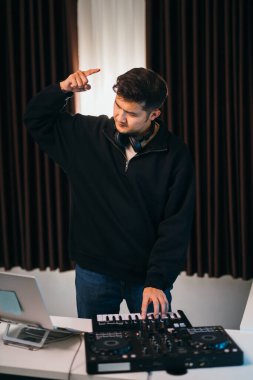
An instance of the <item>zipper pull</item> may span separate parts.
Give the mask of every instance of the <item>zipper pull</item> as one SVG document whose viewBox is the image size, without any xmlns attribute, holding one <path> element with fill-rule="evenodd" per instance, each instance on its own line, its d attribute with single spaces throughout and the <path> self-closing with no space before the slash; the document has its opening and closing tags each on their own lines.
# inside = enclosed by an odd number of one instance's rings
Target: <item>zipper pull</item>
<svg viewBox="0 0 253 380">
<path fill-rule="evenodd" d="M 127 171 L 129 163 L 129 160 L 127 160 L 125 164 L 125 173 Z"/>
</svg>

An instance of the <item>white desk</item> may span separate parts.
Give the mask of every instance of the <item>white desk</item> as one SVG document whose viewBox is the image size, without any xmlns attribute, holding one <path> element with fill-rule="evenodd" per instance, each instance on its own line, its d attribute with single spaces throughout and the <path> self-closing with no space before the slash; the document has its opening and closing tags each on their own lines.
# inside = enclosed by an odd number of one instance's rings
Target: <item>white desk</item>
<svg viewBox="0 0 253 380">
<path fill-rule="evenodd" d="M 55 379 L 68 379 L 69 368 L 79 344 L 79 337 L 74 337 L 65 341 L 51 344 L 37 351 L 30 351 L 26 349 L 5 345 L 1 339 L 1 335 L 5 329 L 6 325 L 2 322 L 0 325 L 0 373 L 28 376 Z M 244 352 L 244 366 L 220 367 L 188 370 L 187 375 L 177 376 L 169 375 L 164 371 L 154 371 L 150 380 L 222 380 L 226 379 L 233 380 L 253 380 L 253 333 L 244 331 L 226 330 L 229 334 L 241 348 Z M 147 380 L 147 374 L 143 372 L 137 373 L 126 373 L 107 375 L 98 375 L 92 376 L 86 374 L 84 344 L 83 342 L 73 364 L 71 374 L 71 380 L 113 380 L 118 379 L 143 380 Z M 83 329 L 88 332 L 92 331 L 91 320 L 60 317 L 52 317 L 54 325 Z"/>
</svg>

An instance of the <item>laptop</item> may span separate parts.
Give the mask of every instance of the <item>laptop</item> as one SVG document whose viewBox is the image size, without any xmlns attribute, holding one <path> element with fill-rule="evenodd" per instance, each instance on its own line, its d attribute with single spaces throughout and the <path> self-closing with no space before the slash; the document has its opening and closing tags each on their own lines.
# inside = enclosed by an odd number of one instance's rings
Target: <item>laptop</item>
<svg viewBox="0 0 253 380">
<path fill-rule="evenodd" d="M 0 321 L 8 323 L 6 332 L 3 337 L 3 339 L 6 343 L 11 342 L 24 344 L 25 343 L 37 347 L 42 347 L 50 333 L 57 337 L 57 333 L 65 335 L 70 334 L 70 335 L 83 333 L 82 331 L 54 326 L 48 312 L 41 293 L 36 277 L 21 274 L 0 272 Z M 11 324 L 20 324 L 25 325 L 26 330 L 34 333 L 32 338 L 33 343 L 29 341 L 29 335 L 24 338 L 24 329 L 17 337 L 17 333 L 14 337 L 7 334 L 10 332 Z M 37 332 L 38 338 L 36 340 L 34 336 L 35 332 Z"/>
</svg>

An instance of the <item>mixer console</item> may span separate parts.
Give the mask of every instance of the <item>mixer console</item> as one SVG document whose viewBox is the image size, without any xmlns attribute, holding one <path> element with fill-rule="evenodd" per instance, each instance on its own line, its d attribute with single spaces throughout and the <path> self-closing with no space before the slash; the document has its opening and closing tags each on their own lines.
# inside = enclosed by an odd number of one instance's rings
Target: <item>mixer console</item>
<svg viewBox="0 0 253 380">
<path fill-rule="evenodd" d="M 185 373 L 187 369 L 204 367 L 231 366 L 243 364 L 243 353 L 221 326 L 161 328 L 155 324 L 148 328 L 132 329 L 119 331 L 118 329 L 109 331 L 89 333 L 85 333 L 85 342 L 87 373 L 92 374 L 147 371 L 166 370 L 168 373 L 177 374 Z"/>
</svg>

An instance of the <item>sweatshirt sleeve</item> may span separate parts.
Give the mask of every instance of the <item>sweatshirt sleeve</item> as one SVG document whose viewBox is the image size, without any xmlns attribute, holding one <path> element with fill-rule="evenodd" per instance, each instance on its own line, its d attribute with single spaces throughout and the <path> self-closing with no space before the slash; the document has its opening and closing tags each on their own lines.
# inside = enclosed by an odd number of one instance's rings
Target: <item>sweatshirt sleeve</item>
<svg viewBox="0 0 253 380">
<path fill-rule="evenodd" d="M 178 151 L 173 160 L 174 164 L 172 179 L 170 183 L 169 191 L 163 219 L 158 226 L 157 239 L 152 249 L 149 260 L 145 285 L 145 287 L 153 287 L 164 290 L 171 287 L 185 264 L 186 255 L 191 232 L 195 201 L 195 178 L 193 164 L 188 148 L 186 146 Z"/>
<path fill-rule="evenodd" d="M 75 119 L 71 114 L 64 111 L 68 100 L 73 94 L 71 93 L 65 93 L 61 91 L 59 84 L 55 84 L 46 88 L 35 96 L 28 104 L 24 117 L 24 123 L 33 138 L 39 145 L 41 149 L 45 152 L 56 162 L 61 165 L 64 170 L 66 170 L 71 159 L 70 141 L 69 138 L 71 127 Z"/>
</svg>

